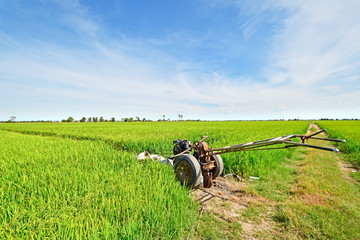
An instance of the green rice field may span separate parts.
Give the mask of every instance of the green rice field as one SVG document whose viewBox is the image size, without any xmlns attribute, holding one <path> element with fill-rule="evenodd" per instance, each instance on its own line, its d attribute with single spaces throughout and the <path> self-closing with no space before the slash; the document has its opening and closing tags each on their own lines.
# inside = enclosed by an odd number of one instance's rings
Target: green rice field
<svg viewBox="0 0 360 240">
<path fill-rule="evenodd" d="M 295 133 L 296 134 L 304 134 L 308 127 L 308 122 L 304 121 L 262 121 L 254 122 L 251 121 L 247 122 L 153 122 L 113 123 L 34 123 L 4 124 L 0 125 L 0 129 L 23 134 L 77 140 L 99 141 L 113 147 L 116 150 L 137 154 L 150 148 L 157 150 L 166 157 L 171 155 L 173 145 L 172 141 L 180 138 L 187 139 L 191 141 L 199 141 L 204 135 L 209 136 L 208 143 L 211 148 L 219 147 Z M 230 153 L 223 156 L 225 167 L 225 172 L 234 172 L 245 176 L 250 174 L 254 175 L 258 175 L 267 171 L 267 166 L 277 165 L 278 162 L 291 155 L 292 150 L 274 150 L 266 152 L 236 153 Z"/>
<path fill-rule="evenodd" d="M 349 160 L 360 167 L 360 137 L 359 139 L 360 133 L 360 121 L 321 121 L 317 123 L 320 126 L 327 129 L 328 134 L 332 137 L 342 139 L 346 139 L 347 143 L 345 144 L 339 144 L 340 149 L 345 153 L 349 154 Z"/>
<path fill-rule="evenodd" d="M 173 140 L 180 138 L 196 141 L 207 135 L 209 146 L 214 148 L 289 134 L 305 134 L 310 123 L 304 121 L 251 121 L 247 122 L 141 122 L 125 123 L 121 122 L 111 123 L 24 123 L 0 124 L 0 183 L 0 238 L 43 239 L 49 238 L 84 239 L 181 239 L 194 238 L 195 230 L 199 223 L 199 206 L 188 195 L 189 189 L 180 185 L 170 167 L 151 161 L 139 163 L 135 155 L 149 148 L 156 149 L 166 157 L 170 155 Z M 231 153 L 222 155 L 225 167 L 225 173 L 235 173 L 244 177 L 253 176 L 266 178 L 267 173 L 293 154 L 294 149 L 271 150 L 240 153 Z M 322 122 L 321 124 L 331 129 L 330 123 Z"/>
</svg>

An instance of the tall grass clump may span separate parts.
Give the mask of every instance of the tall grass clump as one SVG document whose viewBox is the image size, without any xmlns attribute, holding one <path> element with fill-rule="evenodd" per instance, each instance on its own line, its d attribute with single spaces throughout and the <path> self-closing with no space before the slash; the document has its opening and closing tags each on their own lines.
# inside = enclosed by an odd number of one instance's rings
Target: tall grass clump
<svg viewBox="0 0 360 240">
<path fill-rule="evenodd" d="M 69 139 L 23 135 L 16 133 L 0 131 L 0 183 L 0 239 L 104 239 L 176 239 L 191 238 L 196 220 L 197 210 L 196 205 L 188 196 L 188 190 L 180 186 L 174 177 L 172 169 L 167 166 L 152 162 L 139 163 L 131 153 L 116 150 L 102 141 L 78 141 Z"/>
</svg>

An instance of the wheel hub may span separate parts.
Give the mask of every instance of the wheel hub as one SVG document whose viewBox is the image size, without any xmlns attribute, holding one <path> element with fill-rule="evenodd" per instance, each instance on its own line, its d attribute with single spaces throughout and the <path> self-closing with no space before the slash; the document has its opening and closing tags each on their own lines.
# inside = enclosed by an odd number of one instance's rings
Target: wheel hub
<svg viewBox="0 0 360 240">
<path fill-rule="evenodd" d="M 181 181 L 186 182 L 190 182 L 192 179 L 192 172 L 190 166 L 185 162 L 181 162 L 178 167 L 177 170 L 178 174 L 177 174 Z"/>
</svg>

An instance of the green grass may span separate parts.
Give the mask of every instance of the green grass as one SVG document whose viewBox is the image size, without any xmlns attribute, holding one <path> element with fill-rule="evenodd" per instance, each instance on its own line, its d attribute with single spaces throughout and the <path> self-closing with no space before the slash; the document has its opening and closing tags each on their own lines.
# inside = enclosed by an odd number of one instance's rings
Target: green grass
<svg viewBox="0 0 360 240">
<path fill-rule="evenodd" d="M 147 162 L 139 164 L 132 154 L 117 151 L 102 142 L 82 141 L 54 138 L 44 138 L 37 136 L 30 136 L 0 131 L 1 136 L 0 163 L 0 238 L 33 239 L 55 238 L 108 239 L 118 238 L 135 239 L 164 238 L 168 239 L 185 237 L 194 235 L 193 227 L 196 221 L 197 211 L 196 205 L 188 196 L 187 190 L 180 186 L 174 177 L 172 169 L 154 162 Z"/>
<path fill-rule="evenodd" d="M 173 145 L 172 141 L 180 138 L 187 139 L 191 141 L 198 141 L 205 135 L 209 136 L 208 143 L 211 148 L 220 147 L 273 137 L 295 133 L 302 134 L 306 132 L 309 123 L 302 121 L 262 121 L 256 122 L 251 121 L 247 122 L 144 122 L 122 123 L 124 122 L 108 123 L 32 123 L 0 124 L 0 129 L 28 134 L 66 138 L 81 140 L 102 141 L 116 149 L 135 153 L 139 153 L 149 148 L 156 149 L 169 149 L 163 153 L 164 157 L 171 155 Z M 250 175 L 255 176 L 260 176 L 267 173 L 270 169 L 274 168 L 281 162 L 292 155 L 293 149 L 281 150 L 230 153 L 222 155 L 225 167 L 225 173 L 233 172 L 246 177 Z"/>
<path fill-rule="evenodd" d="M 360 195 L 360 185 L 346 180 L 344 173 L 340 172 L 338 160 L 333 153 L 316 150 L 311 150 L 307 155 L 303 166 L 299 175 L 296 180 L 296 184 L 292 188 L 292 193 L 287 200 L 277 205 L 277 210 L 274 219 L 284 228 L 279 235 L 280 238 L 316 239 L 360 239 L 360 207 L 359 203 Z M 318 141 L 314 141 L 311 143 L 320 144 L 324 144 L 324 142 Z"/>
<path fill-rule="evenodd" d="M 281 162 L 274 168 L 269 169 L 259 180 L 254 180 L 252 184 L 249 184 L 246 190 L 249 193 L 260 195 L 265 197 L 271 200 L 280 202 L 286 200 L 291 192 L 291 188 L 295 181 L 297 177 L 298 167 L 303 159 L 303 156 L 306 149 L 301 148 L 297 148 L 290 158 L 288 158 Z"/>
<path fill-rule="evenodd" d="M 179 122 L 151 123 L 69 123 L 25 124 L 0 124 L 0 183 L 0 238 L 29 239 L 59 238 L 82 239 L 242 239 L 243 230 L 239 221 L 227 222 L 210 213 L 199 214 L 198 206 L 188 195 L 188 190 L 178 183 L 171 168 L 151 161 L 140 163 L 135 158 L 136 154 L 149 148 L 172 150 L 172 140 L 183 138 L 193 141 L 201 139 L 203 135 L 209 135 L 209 147 L 219 147 L 294 133 L 304 134 L 308 126 L 308 122 L 265 122 Z M 360 211 L 360 185 L 346 180 L 333 153 L 298 148 L 280 150 L 224 154 L 225 173 L 233 172 L 244 177 L 257 176 L 261 180 L 254 180 L 246 189 L 246 193 L 262 196 L 268 199 L 269 203 L 253 204 L 240 215 L 244 221 L 261 222 L 263 217 L 272 217 L 277 224 L 277 231 L 271 230 L 274 238 L 347 239 L 360 239 Z M 338 156 L 356 159 L 360 133 L 355 122 L 322 122 L 332 137 L 347 138 L 349 146 L 340 147 L 349 154 Z M 268 230 L 263 230 L 258 237 L 268 238 Z M 351 174 L 356 180 L 358 174 Z"/>
<path fill-rule="evenodd" d="M 235 239 L 242 239 L 242 234 L 243 230 L 241 224 L 236 221 L 230 222 L 220 219 L 213 214 L 208 212 L 205 212 L 200 216 L 197 231 L 197 238 L 202 239 L 212 240 Z"/>
<path fill-rule="evenodd" d="M 63 238 L 108 239 L 118 238 L 133 239 L 180 239 L 193 238 L 208 239 L 241 238 L 241 224 L 225 222 L 211 215 L 207 216 L 198 214 L 198 205 L 192 201 L 188 195 L 188 190 L 180 186 L 171 168 L 152 162 L 139 163 L 135 158 L 136 154 L 149 148 L 160 149 L 172 149 L 172 140 L 183 138 L 193 141 L 200 140 L 204 134 L 210 136 L 208 143 L 212 147 L 219 147 L 294 133 L 303 134 L 309 126 L 307 122 L 295 122 L 265 121 L 263 122 L 176 122 L 154 123 L 72 123 L 0 124 L 1 145 L 0 154 L 0 180 L 2 184 L 0 190 L 0 238 Z M 225 173 L 233 172 L 244 177 L 257 176 L 261 179 L 254 191 L 276 200 L 284 199 L 294 178 L 294 170 L 285 168 L 291 159 L 299 153 L 293 149 L 224 154 Z M 202 222 L 211 226 L 211 230 L 203 227 Z M 277 181 L 277 185 L 268 183 Z"/>
</svg>

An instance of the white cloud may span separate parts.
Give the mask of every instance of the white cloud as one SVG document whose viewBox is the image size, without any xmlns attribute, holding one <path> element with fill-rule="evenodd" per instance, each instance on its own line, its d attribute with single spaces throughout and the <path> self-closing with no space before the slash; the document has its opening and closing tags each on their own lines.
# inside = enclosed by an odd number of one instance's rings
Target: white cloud
<svg viewBox="0 0 360 240">
<path fill-rule="evenodd" d="M 244 36 L 250 36 L 263 20 L 263 11 L 280 9 L 290 12 L 281 26 L 273 37 L 274 44 L 268 65 L 264 66 L 265 80 L 260 81 L 254 77 L 231 76 L 224 71 L 204 70 L 199 62 L 179 60 L 160 48 L 155 49 L 139 40 L 134 41 L 124 38 L 117 40 L 103 35 L 100 41 L 97 36 L 99 32 L 106 32 L 90 15 L 87 9 L 77 2 L 58 2 L 66 10 L 68 15 L 64 15 L 67 23 L 89 38 L 85 40 L 86 48 L 71 48 L 59 44 L 36 41 L 25 43 L 0 31 L 0 43 L 4 46 L 0 60 L 0 93 L 7 98 L 1 100 L 3 109 L 8 109 L 0 117 L 5 120 L 12 114 L 12 109 L 30 114 L 32 108 L 45 119 L 49 112 L 56 116 L 56 109 L 62 114 L 70 114 L 76 117 L 102 115 L 106 117 L 140 116 L 155 119 L 161 118 L 163 114 L 175 118 L 180 112 L 185 118 L 230 119 L 253 119 L 284 118 L 357 117 L 360 113 L 357 106 L 360 101 L 359 77 L 360 51 L 360 16 L 356 11 L 359 7 L 357 2 L 318 1 L 292 2 L 273 1 L 269 4 L 261 6 L 249 1 L 245 7 L 237 1 L 231 1 L 226 4 L 237 4 L 242 15 L 246 9 L 248 15 L 252 15 L 242 29 Z M 154 45 L 173 44 L 172 38 L 190 38 L 185 34 L 174 35 Z M 11 110 L 4 102 L 12 96 Z M 36 107 L 36 103 L 41 106 L 42 112 Z M 201 40 L 192 44 L 201 45 Z"/>
<path fill-rule="evenodd" d="M 294 84 L 304 86 L 310 86 L 317 83 L 326 84 L 333 81 L 341 81 L 341 76 L 351 74 L 352 76 L 359 75 L 360 53 L 360 16 L 357 11 L 360 7 L 360 1 L 302 1 L 300 2 L 293 2 L 291 7 L 293 14 L 285 22 L 285 27 L 275 38 L 275 48 L 272 57 L 273 69 L 280 69 L 275 73 L 274 82 L 277 78 L 276 75 L 282 75 L 291 80 Z"/>
</svg>

